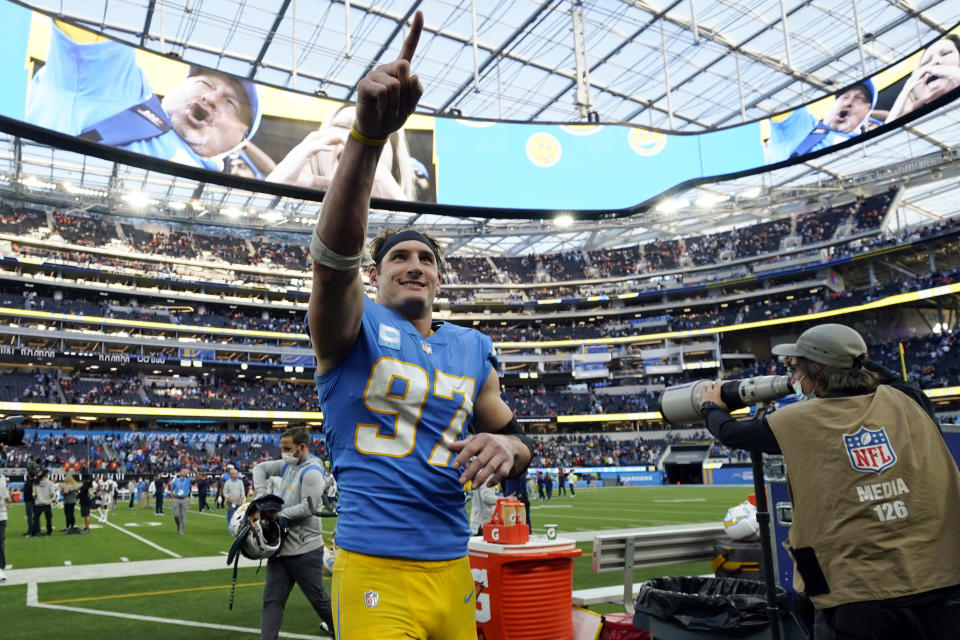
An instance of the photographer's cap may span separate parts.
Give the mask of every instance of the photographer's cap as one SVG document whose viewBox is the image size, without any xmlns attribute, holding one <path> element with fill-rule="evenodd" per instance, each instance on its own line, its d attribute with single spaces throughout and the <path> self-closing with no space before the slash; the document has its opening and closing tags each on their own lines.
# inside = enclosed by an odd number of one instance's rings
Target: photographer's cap
<svg viewBox="0 0 960 640">
<path fill-rule="evenodd" d="M 844 369 L 851 368 L 867 354 L 866 343 L 857 331 L 845 325 L 828 323 L 812 327 L 801 334 L 795 343 L 787 343 L 775 345 L 772 350 L 774 354 L 782 356 L 800 356 L 823 365 Z"/>
</svg>

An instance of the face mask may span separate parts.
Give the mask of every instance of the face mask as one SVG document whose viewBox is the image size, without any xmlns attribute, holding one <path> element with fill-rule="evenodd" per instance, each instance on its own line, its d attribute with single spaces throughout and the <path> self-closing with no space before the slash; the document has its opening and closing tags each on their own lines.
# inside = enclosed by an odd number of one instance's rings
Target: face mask
<svg viewBox="0 0 960 640">
<path fill-rule="evenodd" d="M 299 464 L 299 457 L 295 451 L 291 453 L 282 453 L 282 459 L 285 464 L 291 465 L 295 465 Z"/>
<path fill-rule="evenodd" d="M 813 394 L 808 394 L 804 392 L 801 384 L 804 374 L 802 374 L 797 378 L 793 379 L 792 383 L 792 387 L 794 391 L 796 397 L 798 401 L 804 401 L 813 399 L 816 396 Z"/>
</svg>

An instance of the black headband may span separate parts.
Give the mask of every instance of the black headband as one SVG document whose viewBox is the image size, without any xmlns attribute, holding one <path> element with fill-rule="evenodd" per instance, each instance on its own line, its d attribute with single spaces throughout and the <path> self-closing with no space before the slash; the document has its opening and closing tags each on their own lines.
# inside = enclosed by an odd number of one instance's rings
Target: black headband
<svg viewBox="0 0 960 640">
<path fill-rule="evenodd" d="M 374 263 L 378 266 L 390 249 L 399 243 L 409 240 L 415 240 L 420 242 L 427 246 L 433 254 L 438 266 L 438 268 L 442 266 L 442 262 L 438 254 L 438 250 L 435 244 L 425 236 L 416 230 L 410 229 L 406 229 L 386 237 L 379 247 L 374 257 Z"/>
</svg>

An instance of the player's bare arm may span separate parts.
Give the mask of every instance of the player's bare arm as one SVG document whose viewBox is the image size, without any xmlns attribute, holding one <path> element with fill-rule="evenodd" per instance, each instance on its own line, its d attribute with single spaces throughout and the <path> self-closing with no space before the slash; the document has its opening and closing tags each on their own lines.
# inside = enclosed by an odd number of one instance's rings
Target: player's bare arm
<svg viewBox="0 0 960 640">
<path fill-rule="evenodd" d="M 475 487 L 486 481 L 491 487 L 504 478 L 516 476 L 528 467 L 531 459 L 531 450 L 520 437 L 504 432 L 519 428 L 514 419 L 512 411 L 501 398 L 499 380 L 495 371 L 491 371 L 475 402 L 473 419 L 479 433 L 450 444 L 450 450 L 458 454 L 453 461 L 453 468 L 465 467 L 460 478 L 461 485 L 471 481 Z"/>
<path fill-rule="evenodd" d="M 352 347 L 358 337 L 363 309 L 363 291 L 359 267 L 366 236 L 369 203 L 383 140 L 402 126 L 415 109 L 423 91 L 419 78 L 411 74 L 410 63 L 415 52 L 423 25 L 422 13 L 417 11 L 397 60 L 377 67 L 368 73 L 358 84 L 357 93 L 356 121 L 324 200 L 311 247 L 313 262 L 313 284 L 308 310 L 310 332 L 317 359 L 317 373 L 322 374 L 335 366 Z M 315 250 L 318 240 L 322 247 Z"/>
</svg>

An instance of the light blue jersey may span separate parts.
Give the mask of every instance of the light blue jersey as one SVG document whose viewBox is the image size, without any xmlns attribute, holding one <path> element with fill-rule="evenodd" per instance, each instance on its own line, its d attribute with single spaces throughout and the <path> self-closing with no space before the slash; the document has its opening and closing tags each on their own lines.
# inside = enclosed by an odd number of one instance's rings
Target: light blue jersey
<svg viewBox="0 0 960 640">
<path fill-rule="evenodd" d="M 76 43 L 53 24 L 48 57 L 45 65 L 32 79 L 25 114 L 26 122 L 77 137 L 90 127 L 144 102 L 153 97 L 153 90 L 144 74 L 135 61 L 135 48 L 110 40 L 87 43 Z M 141 135 L 153 135 L 148 138 L 135 140 L 114 146 L 157 158 L 193 166 L 216 170 L 221 168 L 220 160 L 200 157 L 170 128 L 166 113 L 143 110 L 146 128 Z M 102 131 L 107 139 L 129 139 L 123 131 Z M 132 114 L 127 122 L 131 131 L 143 129 L 134 125 L 142 116 Z M 149 118 L 156 120 L 162 126 L 151 129 Z M 121 123 L 110 125 L 111 130 L 125 125 Z"/>
<path fill-rule="evenodd" d="M 190 496 L 192 482 L 190 478 L 177 476 L 171 483 L 171 492 L 174 498 L 189 498 Z"/>
<path fill-rule="evenodd" d="M 449 466 L 455 456 L 448 449 L 449 443 L 466 437 L 476 399 L 493 366 L 492 340 L 476 331 L 445 323 L 425 339 L 405 317 L 366 298 L 360 332 L 354 347 L 334 369 L 317 378 L 327 444 L 340 494 L 336 541 L 339 546 L 358 553 L 421 560 L 448 560 L 465 556 L 470 532 L 464 506 L 464 493 L 459 481 L 460 471 Z"/>
<path fill-rule="evenodd" d="M 781 122 L 770 121 L 770 136 L 765 147 L 765 162 L 771 164 L 788 159 L 795 153 L 802 155 L 820 150 L 850 139 L 860 134 L 860 130 L 850 133 L 841 132 L 827 127 L 803 106 Z"/>
</svg>

